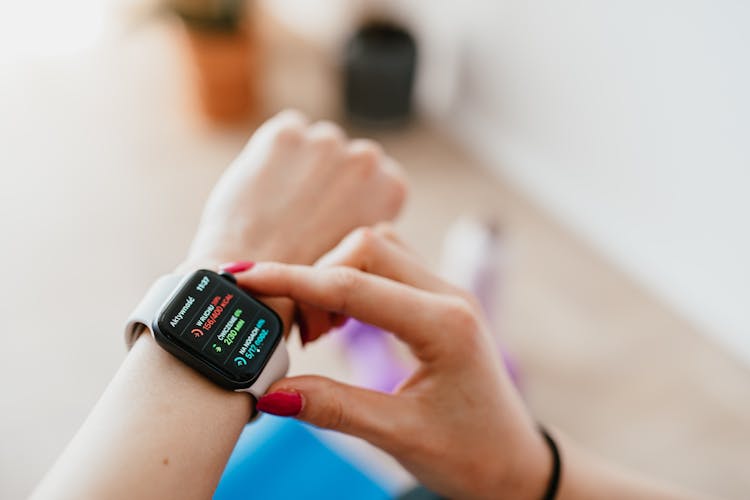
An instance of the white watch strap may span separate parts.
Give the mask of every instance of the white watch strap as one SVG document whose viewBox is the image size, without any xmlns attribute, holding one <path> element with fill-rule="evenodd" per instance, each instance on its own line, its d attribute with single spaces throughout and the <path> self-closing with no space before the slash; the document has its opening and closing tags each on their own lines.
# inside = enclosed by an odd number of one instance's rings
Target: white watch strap
<svg viewBox="0 0 750 500">
<path fill-rule="evenodd" d="M 285 340 L 282 336 L 277 345 L 270 359 L 269 359 L 258 377 L 251 387 L 239 390 L 237 392 L 247 392 L 254 396 L 256 400 L 261 397 L 274 382 L 284 377 L 287 373 L 289 365 L 289 359 L 287 349 L 285 344 Z"/>
<path fill-rule="evenodd" d="M 131 348 L 139 334 L 146 328 L 151 329 L 152 322 L 162 306 L 176 289 L 184 277 L 183 275 L 175 274 L 168 274 L 159 278 L 149 289 L 141 301 L 136 307 L 129 317 L 125 330 L 125 338 L 128 349 Z"/>
</svg>

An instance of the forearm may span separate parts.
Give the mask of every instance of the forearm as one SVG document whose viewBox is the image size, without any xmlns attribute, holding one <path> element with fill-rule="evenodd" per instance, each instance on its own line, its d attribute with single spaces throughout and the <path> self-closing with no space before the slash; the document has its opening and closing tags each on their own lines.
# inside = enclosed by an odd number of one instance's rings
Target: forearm
<svg viewBox="0 0 750 500">
<path fill-rule="evenodd" d="M 160 347 L 148 333 L 141 335 L 82 427 L 35 492 L 37 498 L 210 498 L 240 434 L 251 414 L 253 401 L 248 394 L 229 391 L 215 385 Z M 287 326 L 291 324 L 291 302 L 275 300 L 266 303 L 278 312 Z M 190 264 L 181 266 L 181 272 L 201 266 Z"/>
<path fill-rule="evenodd" d="M 78 433 L 38 489 L 35 496 L 47 498 L 210 498 L 239 434 L 250 415 L 251 405 L 248 395 L 224 390 L 214 385 L 159 347 L 149 335 L 141 335 L 114 378 Z"/>
</svg>

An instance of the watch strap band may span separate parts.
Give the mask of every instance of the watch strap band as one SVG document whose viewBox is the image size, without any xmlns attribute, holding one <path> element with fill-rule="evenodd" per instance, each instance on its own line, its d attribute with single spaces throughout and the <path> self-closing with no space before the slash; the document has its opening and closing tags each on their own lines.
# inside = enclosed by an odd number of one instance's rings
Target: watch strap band
<svg viewBox="0 0 750 500">
<path fill-rule="evenodd" d="M 274 351 L 258 377 L 249 388 L 238 390 L 238 392 L 246 392 L 255 397 L 256 401 L 262 396 L 273 383 L 287 375 L 289 364 L 289 357 L 283 335 L 276 346 Z"/>
<path fill-rule="evenodd" d="M 185 276 L 178 274 L 168 274 L 162 276 L 153 283 L 141 301 L 136 307 L 129 317 L 125 330 L 125 339 L 128 350 L 132 347 L 138 336 L 142 333 L 144 329 L 151 329 L 151 325 L 163 304 L 165 303 L 172 293 L 176 291 L 178 286 Z"/>
</svg>

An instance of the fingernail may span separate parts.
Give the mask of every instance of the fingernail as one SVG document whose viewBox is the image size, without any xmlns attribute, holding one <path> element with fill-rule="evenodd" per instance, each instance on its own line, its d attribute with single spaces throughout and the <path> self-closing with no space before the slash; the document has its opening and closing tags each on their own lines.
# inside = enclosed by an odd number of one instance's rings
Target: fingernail
<svg viewBox="0 0 750 500">
<path fill-rule="evenodd" d="M 261 397 L 256 404 L 256 409 L 262 412 L 279 416 L 295 416 L 299 414 L 302 408 L 302 398 L 299 393 L 291 392 L 272 392 Z"/>
<path fill-rule="evenodd" d="M 234 274 L 246 271 L 252 268 L 255 264 L 255 262 L 249 261 L 237 261 L 222 265 L 220 267 L 222 271 Z"/>
<path fill-rule="evenodd" d="M 294 313 L 295 319 L 296 324 L 297 322 L 299 333 L 300 339 L 303 347 L 309 340 L 309 331 L 307 323 L 304 317 L 297 308 Z"/>
</svg>

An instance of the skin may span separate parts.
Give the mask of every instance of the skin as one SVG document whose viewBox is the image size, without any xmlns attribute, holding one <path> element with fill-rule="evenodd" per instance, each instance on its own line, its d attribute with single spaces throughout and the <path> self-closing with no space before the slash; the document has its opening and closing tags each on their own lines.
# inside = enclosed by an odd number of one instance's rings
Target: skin
<svg viewBox="0 0 750 500">
<path fill-rule="evenodd" d="M 312 263 L 355 227 L 389 219 L 397 214 L 406 197 L 406 182 L 400 169 L 373 141 L 348 140 L 340 129 L 327 121 L 310 125 L 302 115 L 286 111 L 267 122 L 254 135 L 243 152 L 220 179 L 208 201 L 188 257 L 176 268 L 183 273 L 199 268 L 217 268 L 218 264 L 242 259 L 269 260 L 298 263 Z M 250 396 L 220 389 L 159 347 L 149 335 L 141 335 L 82 427 L 33 494 L 33 498 L 143 498 L 210 498 L 235 444 L 253 409 Z M 289 300 L 269 301 L 289 326 L 292 322 Z"/>
<path fill-rule="evenodd" d="M 267 300 L 290 326 L 294 308 L 308 326 L 308 340 L 319 338 L 348 315 L 379 326 L 405 341 L 420 364 L 414 373 L 394 394 L 379 393 L 312 376 L 286 378 L 275 383 L 269 390 L 299 397 L 299 420 L 364 438 L 392 455 L 428 487 L 452 498 L 541 498 L 552 466 L 550 454 L 496 356 L 487 328 L 474 298 L 428 272 L 386 225 L 349 231 L 395 217 L 405 198 L 405 180 L 397 165 L 372 142 L 346 139 L 340 129 L 329 123 L 308 124 L 302 115 L 287 112 L 275 117 L 258 130 L 240 156 L 219 181 L 209 199 L 189 255 L 177 268 L 181 273 L 239 260 L 266 261 L 237 276 L 242 286 L 263 295 L 277 297 Z M 33 498 L 181 498 L 210 498 L 240 433 L 253 410 L 251 397 L 219 388 L 160 348 L 149 335 L 141 335 L 101 398 L 65 451 L 34 492 Z M 563 455 L 563 473 L 558 498 L 685 498 L 689 495 L 618 468 L 586 453 L 560 433 L 553 432 Z"/>
<path fill-rule="evenodd" d="M 324 377 L 305 376 L 282 379 L 273 384 L 268 393 L 298 394 L 302 402 L 297 418 L 324 428 L 332 429 L 363 438 L 395 457 L 400 463 L 430 489 L 450 498 L 498 498 L 537 499 L 543 497 L 552 466 L 551 454 L 503 368 L 476 299 L 426 270 L 387 227 L 357 229 L 314 267 L 264 262 L 237 276 L 239 284 L 251 291 L 294 299 L 311 329 L 311 339 L 331 330 L 331 313 L 353 317 L 389 331 L 406 344 L 418 362 L 415 372 L 391 395 L 343 384 Z M 563 458 L 563 474 L 557 498 L 687 498 L 688 494 L 620 469 L 586 453 L 555 431 Z"/>
</svg>

